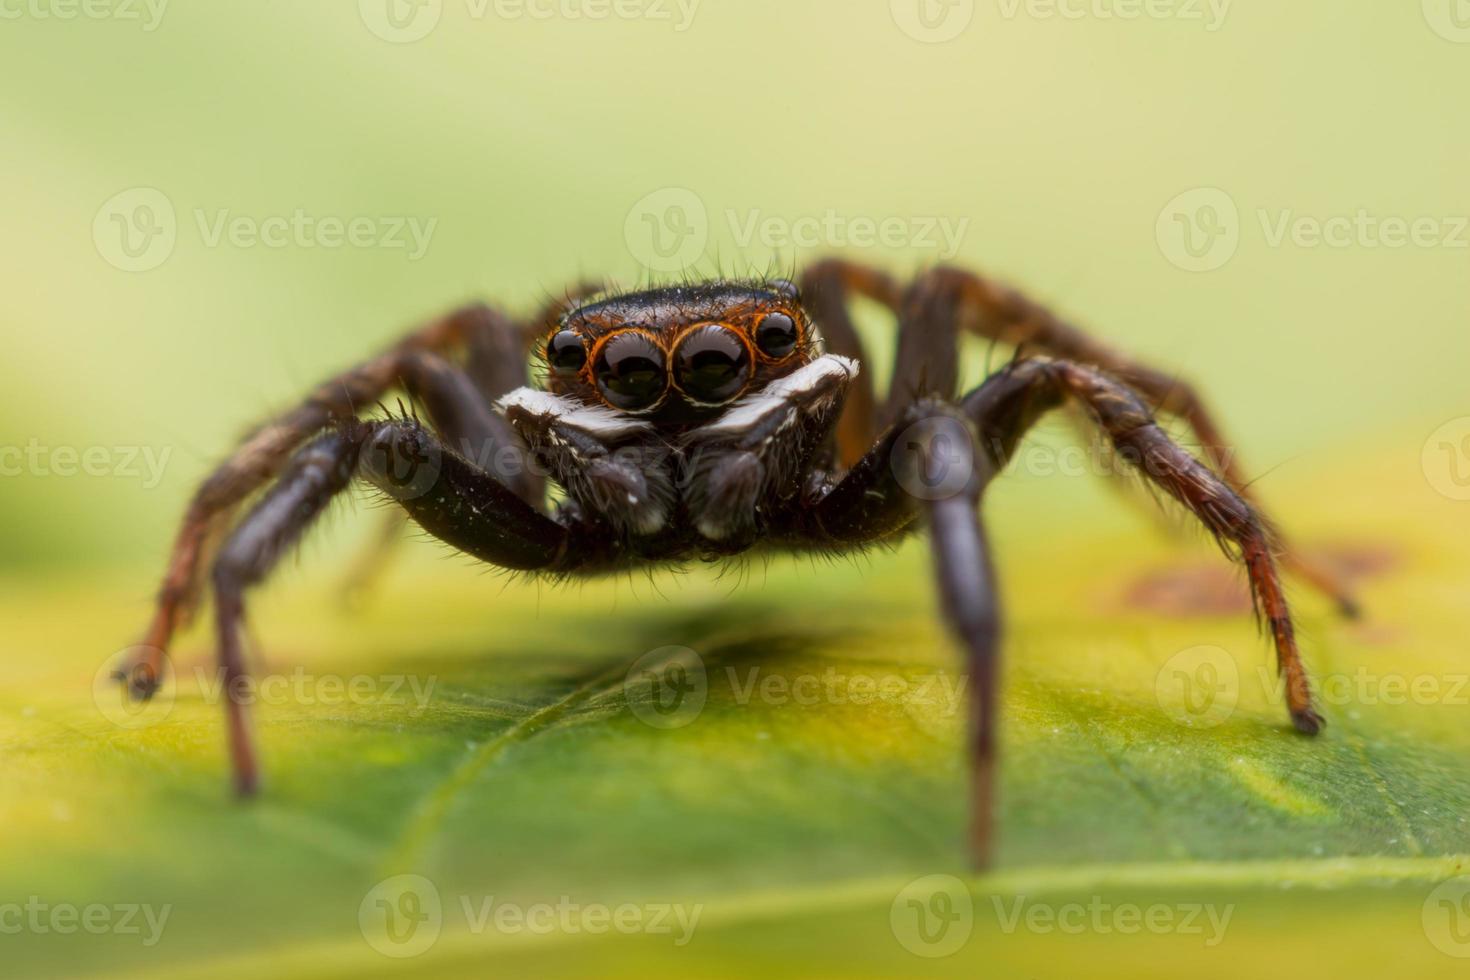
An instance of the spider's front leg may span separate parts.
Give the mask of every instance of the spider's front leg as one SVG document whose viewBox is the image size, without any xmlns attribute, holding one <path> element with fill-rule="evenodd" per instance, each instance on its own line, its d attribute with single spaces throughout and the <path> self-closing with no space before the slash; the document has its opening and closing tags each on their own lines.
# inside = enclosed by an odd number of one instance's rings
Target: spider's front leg
<svg viewBox="0 0 1470 980">
<path fill-rule="evenodd" d="M 413 520 L 437 538 L 480 559 L 505 568 L 525 570 L 554 569 L 567 558 L 572 531 L 536 510 L 506 485 L 443 445 L 435 434 L 411 420 L 360 422 L 349 418 L 301 450 L 289 461 L 277 482 L 237 526 L 222 549 L 213 568 L 218 645 L 235 787 L 243 795 L 254 793 L 258 783 L 258 768 L 242 690 L 246 671 L 241 640 L 245 589 L 263 580 L 337 495 L 359 476 L 395 498 Z"/>
<path fill-rule="evenodd" d="M 502 351 L 519 347 L 523 328 L 505 314 L 478 303 L 431 321 L 383 352 L 321 384 L 297 405 L 258 426 L 199 486 L 188 506 L 174 542 L 142 647 L 145 652 L 123 673 L 131 694 L 147 699 L 156 687 L 174 633 L 190 619 L 200 600 L 210 552 L 227 531 L 240 505 L 277 476 L 297 449 L 333 419 L 352 417 L 400 384 L 427 401 L 432 399 L 446 416 L 442 429 L 467 452 L 484 455 L 490 444 L 515 444 L 505 421 L 486 412 L 487 395 L 524 381 L 524 361 L 501 358 Z M 526 500 L 538 500 L 542 489 L 534 474 L 526 473 L 511 482 Z M 443 358 L 464 350 L 469 371 L 463 372 Z"/>
<path fill-rule="evenodd" d="M 988 545 L 979 514 L 979 500 L 994 473 L 990 459 L 978 450 L 973 428 L 957 407 L 934 397 L 911 402 L 896 422 L 835 486 L 802 509 L 791 542 L 819 548 L 845 548 L 900 537 L 925 517 L 929 526 L 934 573 L 946 622 L 964 648 L 970 693 L 966 736 L 971 766 L 970 837 L 972 858 L 980 868 L 988 864 L 993 840 L 995 770 L 997 761 L 995 714 L 997 700 L 1000 615 Z"/>
</svg>

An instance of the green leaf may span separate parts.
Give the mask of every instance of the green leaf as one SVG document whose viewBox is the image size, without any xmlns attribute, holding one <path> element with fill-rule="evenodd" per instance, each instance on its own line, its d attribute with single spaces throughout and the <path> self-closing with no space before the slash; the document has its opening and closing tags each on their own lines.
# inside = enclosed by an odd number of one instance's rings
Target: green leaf
<svg viewBox="0 0 1470 980">
<path fill-rule="evenodd" d="M 756 559 L 742 574 L 691 573 L 554 588 L 513 585 L 444 565 L 433 548 L 410 555 L 362 610 L 338 608 L 324 561 L 262 593 L 250 607 L 268 683 L 254 713 L 267 779 L 262 797 L 245 805 L 229 799 L 206 628 L 181 642 L 174 685 L 144 727 L 123 727 L 96 674 L 147 613 L 139 576 L 10 584 L 0 605 L 7 631 L 0 713 L 5 779 L 0 785 L 0 903 L 170 907 L 160 940 L 29 927 L 0 938 L 9 971 L 298 976 L 462 971 L 709 975 L 760 970 L 777 974 L 1130 975 L 1142 969 L 1236 976 L 1243 970 L 1429 975 L 1460 970 L 1455 894 L 1432 889 L 1464 872 L 1470 780 L 1462 609 L 1470 564 L 1445 541 L 1427 539 L 1402 516 L 1436 503 L 1422 482 L 1342 470 L 1280 495 L 1304 501 L 1347 481 L 1373 479 L 1381 492 L 1372 511 L 1327 497 L 1301 536 L 1364 570 L 1365 622 L 1342 623 L 1314 596 L 1298 595 L 1299 619 L 1330 727 L 1315 740 L 1291 732 L 1261 640 L 1227 564 L 1203 543 L 1164 541 L 1140 521 L 1050 524 L 1033 516 L 1032 485 L 1021 478 L 988 509 L 1007 607 L 1000 848 L 995 872 L 974 878 L 964 871 L 963 694 L 952 649 L 936 619 L 923 544 L 838 564 Z M 385 957 L 361 930 L 358 911 L 383 916 L 373 887 L 402 873 L 428 878 L 442 903 L 441 933 L 422 956 Z M 647 921 L 656 905 L 699 911 L 692 931 L 588 934 L 579 915 L 628 905 Z M 917 916 L 955 909 L 974 909 L 952 956 L 928 959 Z M 474 926 L 487 908 L 573 910 L 553 928 Z M 1193 907 L 1229 918 L 1221 935 L 1181 923 Z M 675 679 L 705 698 L 698 712 L 671 710 Z M 1131 912 L 1168 918 L 1168 928 L 1137 927 Z"/>
</svg>

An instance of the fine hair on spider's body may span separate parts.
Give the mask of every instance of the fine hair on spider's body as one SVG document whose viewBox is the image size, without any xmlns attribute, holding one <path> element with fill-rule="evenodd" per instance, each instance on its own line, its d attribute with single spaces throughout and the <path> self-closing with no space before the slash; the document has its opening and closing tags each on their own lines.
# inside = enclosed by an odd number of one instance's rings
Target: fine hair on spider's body
<svg viewBox="0 0 1470 980">
<path fill-rule="evenodd" d="M 184 517 L 141 651 L 121 677 L 135 696 L 148 698 L 158 685 L 170 641 L 212 584 L 235 786 L 244 795 L 257 791 L 259 772 L 244 696 L 243 599 L 338 495 L 358 480 L 382 489 L 418 526 L 457 549 L 498 567 L 564 577 L 735 555 L 754 548 L 838 554 L 896 541 L 927 527 L 942 611 L 964 652 L 970 681 L 971 847 L 977 864 L 988 861 L 992 843 L 999 618 L 994 577 L 978 508 L 984 491 L 1038 419 L 1066 402 L 1076 403 L 1151 486 L 1184 505 L 1243 568 L 1273 642 L 1292 721 L 1305 734 L 1321 729 L 1275 562 L 1283 540 L 1252 504 L 1218 429 L 1191 387 L 1098 343 L 1035 303 L 964 269 L 936 268 L 904 286 L 878 270 L 833 259 L 808 268 L 800 280 L 710 281 L 583 299 L 584 289 L 522 321 L 481 305 L 430 322 L 378 356 L 321 385 L 297 406 L 255 430 L 199 488 Z M 887 306 L 898 322 L 897 350 L 887 397 L 878 399 L 849 310 L 856 296 Z M 1014 345 L 1018 357 L 968 393 L 959 392 L 957 353 L 962 331 Z M 1284 549 L 1286 565 L 1352 612 L 1355 604 L 1329 575 Z M 358 417 L 395 388 L 408 394 L 427 419 Z M 1155 412 L 1181 419 L 1199 439 L 1203 461 L 1183 450 L 1154 421 Z M 540 386 L 527 383 L 532 357 L 543 367 Z M 547 478 L 565 495 L 548 505 Z"/>
</svg>

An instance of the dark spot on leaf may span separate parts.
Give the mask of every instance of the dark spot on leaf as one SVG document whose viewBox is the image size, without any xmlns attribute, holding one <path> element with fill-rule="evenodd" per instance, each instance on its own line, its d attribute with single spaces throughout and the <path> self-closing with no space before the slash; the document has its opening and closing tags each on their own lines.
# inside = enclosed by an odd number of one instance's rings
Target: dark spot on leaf
<svg viewBox="0 0 1470 980">
<path fill-rule="evenodd" d="M 1145 573 L 1128 587 L 1123 600 L 1127 607 L 1161 615 L 1183 617 L 1191 616 L 1249 614 L 1251 610 L 1251 600 L 1244 581 L 1233 567 L 1223 562 L 1170 566 Z"/>
</svg>

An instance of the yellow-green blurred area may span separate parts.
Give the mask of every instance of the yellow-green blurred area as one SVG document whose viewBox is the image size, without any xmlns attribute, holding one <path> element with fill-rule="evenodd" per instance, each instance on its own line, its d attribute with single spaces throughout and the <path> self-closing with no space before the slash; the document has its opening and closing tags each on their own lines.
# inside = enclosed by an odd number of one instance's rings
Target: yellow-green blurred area
<svg viewBox="0 0 1470 980">
<path fill-rule="evenodd" d="M 7 975 L 685 975 L 1226 976 L 1245 972 L 1458 975 L 1470 950 L 1470 660 L 1464 628 L 1470 585 L 1470 241 L 1469 10 L 1445 3 L 808 2 L 792 0 L 249 3 L 0 0 L 0 331 L 0 960 Z M 937 619 L 922 544 L 842 563 L 758 559 L 740 575 L 705 570 L 562 587 L 508 582 L 428 541 L 407 541 L 369 594 L 342 602 L 341 571 L 379 521 L 372 506 L 344 507 L 250 604 L 258 670 L 285 690 L 255 706 L 267 789 L 248 807 L 230 801 L 208 627 L 184 634 L 166 699 L 138 716 L 96 679 L 116 651 L 138 639 L 182 504 L 245 427 L 428 316 L 475 297 L 528 311 L 575 279 L 657 282 L 675 259 L 703 274 L 787 271 L 832 252 L 906 274 L 949 260 L 1025 288 L 1110 342 L 1199 384 L 1259 495 L 1300 546 L 1353 578 L 1367 617 L 1349 624 L 1300 583 L 1292 593 L 1330 727 L 1315 741 L 1292 735 L 1240 585 L 1212 546 L 1080 468 L 1074 427 L 1049 424 L 985 504 L 1007 610 L 997 870 L 967 875 L 957 662 Z M 648 725 L 639 658 L 673 646 L 697 651 L 707 679 L 705 708 L 682 727 Z M 891 323 L 862 309 L 876 377 L 891 358 Z M 1010 355 L 973 342 L 964 354 L 967 385 Z M 425 920 L 427 893 L 393 885 L 403 873 L 427 879 L 442 908 Z M 628 906 L 623 928 L 583 928 Z"/>
</svg>

